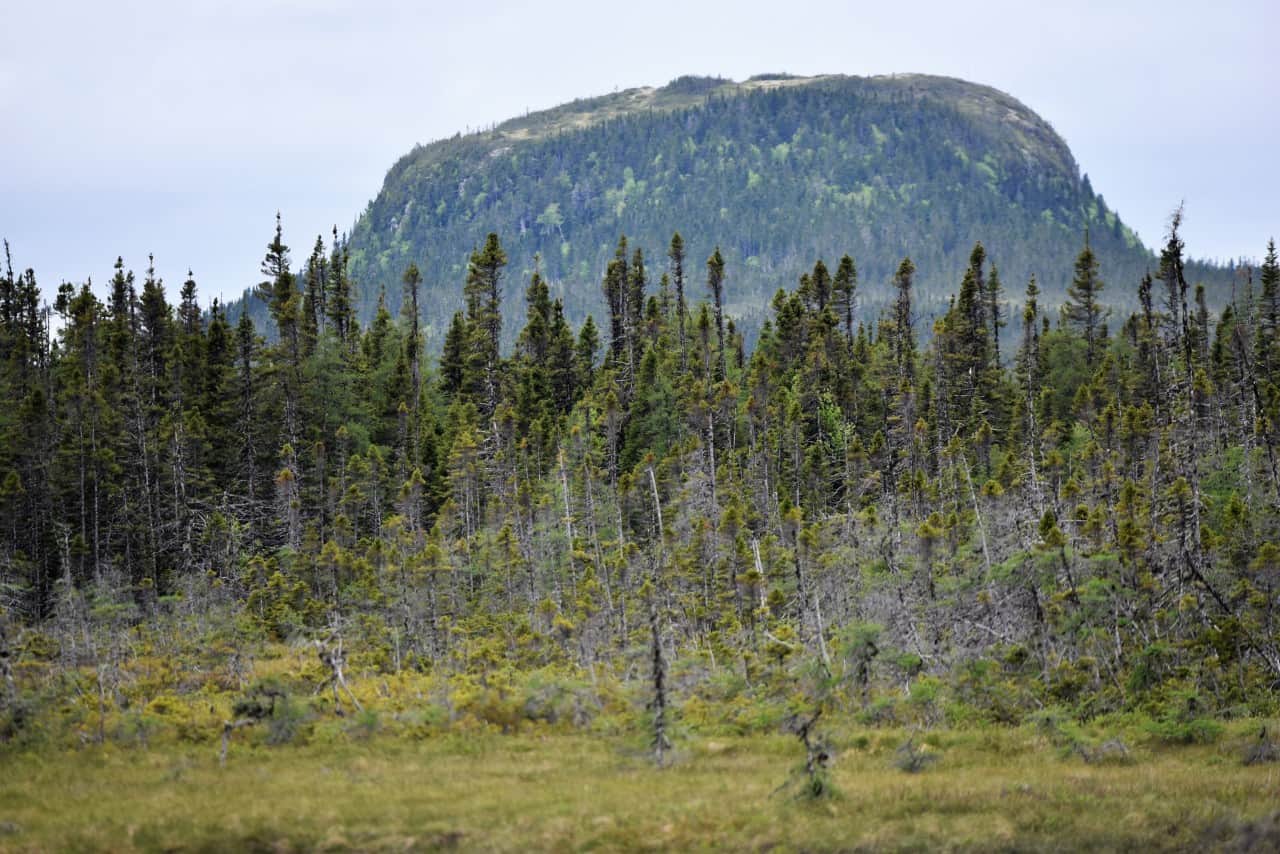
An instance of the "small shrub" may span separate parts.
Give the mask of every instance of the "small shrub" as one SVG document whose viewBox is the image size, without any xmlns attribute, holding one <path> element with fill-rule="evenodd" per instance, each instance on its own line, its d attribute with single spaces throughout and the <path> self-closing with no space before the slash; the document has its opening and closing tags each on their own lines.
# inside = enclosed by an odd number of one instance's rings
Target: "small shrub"
<svg viewBox="0 0 1280 854">
<path fill-rule="evenodd" d="M 905 701 L 905 706 L 910 709 L 916 721 L 927 726 L 933 725 L 939 722 L 941 716 L 940 705 L 940 699 L 942 683 L 934 677 L 922 676 L 911 685 L 910 692 Z"/>
<path fill-rule="evenodd" d="M 148 747 L 152 735 L 160 729 L 162 724 L 162 719 L 145 711 L 131 711 L 122 716 L 116 736 L 122 741 L 133 741 L 143 748 Z"/>
<path fill-rule="evenodd" d="M 861 723 L 874 726 L 884 726 L 898 724 L 897 703 L 893 697 L 880 697 L 871 702 L 866 708 L 858 712 L 855 717 Z"/>
<path fill-rule="evenodd" d="M 1263 726 L 1256 741 L 1246 749 L 1243 758 L 1243 764 L 1247 766 L 1259 764 L 1267 764 L 1280 761 L 1280 747 L 1269 739 L 1267 731 Z"/>
<path fill-rule="evenodd" d="M 1172 745 L 1212 744 L 1222 735 L 1224 728 L 1219 722 L 1205 718 L 1184 719 L 1176 716 L 1169 716 L 1159 720 L 1149 722 L 1145 728 L 1149 736 L 1162 743 Z"/>
<path fill-rule="evenodd" d="M 308 731 L 309 711 L 305 705 L 295 700 L 286 693 L 275 705 L 268 723 L 266 743 L 274 746 L 305 741 Z"/>
<path fill-rule="evenodd" d="M 1222 735 L 1224 728 L 1220 722 L 1201 716 L 1205 705 L 1193 691 L 1177 692 L 1167 706 L 1162 717 L 1147 724 L 1145 728 L 1151 737 L 1162 743 L 1184 745 L 1213 743 Z"/>
<path fill-rule="evenodd" d="M 917 746 L 913 736 L 895 750 L 894 766 L 907 773 L 918 773 L 927 769 L 937 762 L 940 758 L 939 754 L 929 749 L 928 745 Z"/>
<path fill-rule="evenodd" d="M 367 708 L 358 712 L 352 720 L 348 730 L 351 736 L 360 739 L 368 739 L 375 735 L 380 728 L 381 722 L 376 711 Z"/>
<path fill-rule="evenodd" d="M 272 717 L 277 704 L 288 695 L 287 689 L 277 680 L 268 678 L 258 682 L 243 695 L 233 702 L 233 713 L 236 717 L 261 721 Z"/>
<path fill-rule="evenodd" d="M 1096 746 L 1090 746 L 1083 744 L 1076 744 L 1074 750 L 1087 764 L 1106 765 L 1116 765 L 1129 764 L 1134 760 L 1128 747 L 1120 738 L 1112 738 Z"/>
<path fill-rule="evenodd" d="M 1073 740 L 1073 726 L 1069 717 L 1061 707 L 1050 706 L 1027 715 L 1024 722 L 1032 727 L 1035 731 L 1049 739 L 1054 744 L 1060 746 Z"/>
<path fill-rule="evenodd" d="M 589 686 L 578 681 L 535 673 L 528 678 L 523 686 L 524 698 L 521 708 L 521 715 L 527 720 L 533 722 L 544 722 L 551 725 L 567 724 L 575 728 L 588 727 L 598 710 L 599 703 L 592 694 Z"/>
<path fill-rule="evenodd" d="M 417 739 L 424 739 L 440 733 L 448 727 L 450 715 L 447 708 L 442 703 L 427 703 L 419 707 L 405 712 L 399 715 L 399 722 L 404 732 L 412 738 Z"/>
</svg>

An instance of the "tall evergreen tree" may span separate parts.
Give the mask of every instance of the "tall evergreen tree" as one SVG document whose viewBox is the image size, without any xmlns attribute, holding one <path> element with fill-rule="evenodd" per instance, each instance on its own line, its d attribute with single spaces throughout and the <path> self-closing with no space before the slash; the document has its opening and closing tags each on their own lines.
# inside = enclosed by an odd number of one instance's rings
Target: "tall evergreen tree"
<svg viewBox="0 0 1280 854">
<path fill-rule="evenodd" d="M 340 241 L 336 227 L 334 225 L 332 247 L 328 268 L 328 277 L 329 291 L 324 298 L 324 309 L 330 325 L 347 350 L 353 349 L 355 344 L 355 325 L 354 308 L 351 292 L 351 283 L 348 277 L 349 251 L 346 241 Z"/>
<path fill-rule="evenodd" d="M 841 258 L 833 283 L 833 303 L 838 318 L 844 325 L 845 338 L 849 346 L 852 346 L 854 338 L 854 321 L 856 305 L 857 272 L 853 259 L 847 254 Z"/>
<path fill-rule="evenodd" d="M 466 322 L 462 311 L 454 313 L 444 339 L 440 360 L 439 380 L 441 391 L 447 396 L 451 397 L 461 391 L 466 367 L 466 355 L 467 339 Z"/>
<path fill-rule="evenodd" d="M 638 246 L 633 253 L 626 280 L 625 317 L 628 368 L 627 375 L 634 388 L 634 379 L 638 373 L 638 364 L 641 356 L 643 331 L 645 295 L 647 284 L 647 278 L 642 251 Z"/>
<path fill-rule="evenodd" d="M 322 237 L 318 235 L 312 253 L 307 262 L 304 279 L 305 283 L 301 315 L 301 335 L 304 354 L 310 354 L 314 349 L 318 338 L 326 322 L 326 300 L 330 286 L 328 281 L 329 275 L 328 266 L 329 262 L 325 250 Z"/>
<path fill-rule="evenodd" d="M 607 359 L 614 368 L 623 369 L 627 364 L 627 297 L 628 272 L 626 252 L 627 248 L 626 236 L 620 236 L 614 257 L 607 266 L 604 280 L 602 285 L 610 315 L 610 330 L 609 349 Z"/>
<path fill-rule="evenodd" d="M 678 336 L 678 345 L 680 356 L 680 368 L 682 373 L 687 370 L 687 355 L 686 332 L 687 308 L 684 287 L 684 242 L 678 231 L 673 234 L 670 243 L 668 253 L 670 264 L 670 275 L 676 291 L 676 313 Z"/>
<path fill-rule="evenodd" d="M 266 301 L 280 339 L 273 352 L 277 366 L 278 388 L 282 410 L 281 433 L 286 443 L 296 446 L 300 438 L 300 417 L 299 408 L 302 358 L 300 295 L 297 289 L 295 278 L 290 268 L 289 247 L 283 243 L 281 217 L 277 213 L 275 234 L 268 246 L 260 270 L 266 278 L 259 286 L 258 295 Z"/>
<path fill-rule="evenodd" d="M 899 381 L 905 384 L 913 384 L 915 379 L 915 355 L 914 320 L 912 308 L 912 289 L 914 274 L 916 269 L 910 258 L 903 259 L 898 268 L 893 282 L 896 293 L 892 316 L 892 334 L 891 347 Z"/>
<path fill-rule="evenodd" d="M 998 369 L 1001 361 L 1000 352 L 1000 330 L 1007 326 L 1007 322 L 1002 317 L 1003 287 L 997 268 L 993 261 L 986 287 L 987 307 L 987 322 L 990 328 L 991 336 L 990 352 L 992 367 Z"/>
<path fill-rule="evenodd" d="M 477 406 L 484 421 L 497 409 L 499 393 L 499 352 L 501 328 L 501 273 L 508 260 L 496 234 L 490 232 L 482 249 L 472 252 L 464 292 L 467 310 L 467 356 L 463 387 Z"/>
<path fill-rule="evenodd" d="M 723 310 L 724 294 L 725 263 L 719 248 L 717 246 L 707 262 L 707 285 L 713 300 L 715 323 L 717 338 L 717 354 L 716 358 L 717 372 L 716 376 L 717 380 L 723 380 L 726 374 L 726 358 L 724 344 L 724 315 Z"/>
<path fill-rule="evenodd" d="M 411 381 L 411 396 L 412 412 L 415 419 L 421 408 L 421 385 L 422 381 L 420 360 L 423 343 L 421 339 L 419 295 L 422 278 L 416 263 L 410 262 L 402 277 L 405 291 L 402 304 L 408 319 L 409 338 L 407 342 Z"/>
<path fill-rule="evenodd" d="M 1084 246 L 1076 259 L 1074 276 L 1067 293 L 1067 299 L 1062 309 L 1064 318 L 1071 324 L 1079 329 L 1086 342 L 1086 365 L 1093 368 L 1099 352 L 1101 324 L 1107 313 L 1100 300 L 1104 284 L 1099 275 L 1098 261 L 1090 245 L 1088 234 L 1086 230 Z"/>
<path fill-rule="evenodd" d="M 1278 260 L 1275 242 L 1273 238 L 1268 241 L 1266 253 L 1259 271 L 1261 289 L 1258 306 L 1258 322 L 1257 347 L 1260 359 L 1264 367 L 1268 369 L 1280 362 L 1277 356 L 1277 349 L 1280 345 L 1280 260 Z"/>
</svg>

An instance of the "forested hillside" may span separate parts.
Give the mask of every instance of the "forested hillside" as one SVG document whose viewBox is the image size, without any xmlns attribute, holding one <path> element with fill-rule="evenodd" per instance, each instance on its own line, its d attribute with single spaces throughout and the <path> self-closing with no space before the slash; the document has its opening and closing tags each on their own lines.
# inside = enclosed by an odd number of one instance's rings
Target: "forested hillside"
<svg viewBox="0 0 1280 854">
<path fill-rule="evenodd" d="M 1020 282 L 1037 275 L 1047 309 L 1056 310 L 1069 283 L 1071 264 L 1087 229 L 1105 280 L 1118 284 L 1107 298 L 1127 311 L 1136 308 L 1136 283 L 1157 261 L 1081 174 L 1067 145 L 1050 125 L 1017 100 L 994 89 L 954 79 L 916 75 L 866 78 L 763 75 L 740 84 L 716 78 L 681 78 L 664 87 L 636 89 L 576 102 L 506 122 L 495 128 L 418 147 L 397 162 L 350 236 L 358 315 L 368 322 L 384 287 L 393 313 L 399 308 L 399 275 L 411 260 L 424 272 L 422 303 L 428 349 L 435 353 L 443 343 L 445 321 L 461 304 L 455 283 L 465 274 L 468 256 L 496 229 L 525 279 L 539 254 L 542 273 L 572 323 L 604 310 L 598 285 L 620 234 L 651 248 L 666 243 L 672 223 L 679 224 L 691 257 L 704 258 L 718 245 L 727 262 L 726 303 L 752 341 L 778 282 L 793 280 L 818 258 L 852 254 L 862 274 L 858 318 L 871 324 L 892 297 L 891 279 L 903 254 L 918 264 L 917 312 L 930 322 L 941 314 L 965 269 L 972 244 L 983 240 L 1006 280 Z M 1208 284 L 1210 304 L 1218 309 L 1228 298 L 1232 271 L 1194 265 L 1188 276 Z M 518 312 L 507 316 L 509 331 L 519 327 Z"/>
<path fill-rule="evenodd" d="M 0 277 L 0 587 L 3 603 L 0 739 L 36 732 L 98 740 L 141 726 L 200 732 L 219 698 L 238 694 L 235 716 L 273 715 L 286 691 L 346 687 L 344 672 L 380 681 L 364 703 L 498 724 L 652 714 L 660 753 L 665 719 L 746 730 L 775 725 L 785 711 L 837 703 L 871 721 L 1015 721 L 1053 706 L 1084 720 L 1116 711 L 1147 715 L 1162 738 L 1199 739 L 1222 716 L 1274 713 L 1280 658 L 1277 622 L 1280 405 L 1280 269 L 1273 244 L 1219 313 L 1188 280 L 1177 215 L 1156 266 L 1136 287 L 1134 313 L 1106 312 L 1121 283 L 1103 281 L 1092 241 L 1050 275 L 1069 282 L 1063 313 L 1047 313 L 1038 280 L 1000 277 L 984 244 L 969 244 L 944 314 L 923 330 L 917 281 L 942 274 L 905 257 L 893 269 L 891 300 L 871 323 L 856 314 L 866 273 L 848 255 L 814 259 L 799 280 L 777 285 L 754 347 L 746 346 L 727 295 L 739 272 L 719 249 L 693 255 L 680 236 L 617 242 L 599 289 L 607 309 L 574 329 L 543 274 L 514 275 L 527 262 L 489 233 L 451 284 L 465 306 L 448 324 L 439 365 L 425 356 L 421 308 L 430 288 L 417 265 L 401 269 L 396 293 L 408 310 L 357 324 L 343 246 L 319 246 L 299 272 L 278 226 L 262 265 L 270 328 L 200 307 L 192 280 L 172 306 L 156 277 L 116 267 L 105 302 L 87 286 L 61 285 L 49 316 L 31 271 Z M 280 643 L 319 640 L 323 667 L 255 688 L 244 681 L 252 660 Z M 504 295 L 522 291 L 523 321 L 504 349 Z"/>
</svg>

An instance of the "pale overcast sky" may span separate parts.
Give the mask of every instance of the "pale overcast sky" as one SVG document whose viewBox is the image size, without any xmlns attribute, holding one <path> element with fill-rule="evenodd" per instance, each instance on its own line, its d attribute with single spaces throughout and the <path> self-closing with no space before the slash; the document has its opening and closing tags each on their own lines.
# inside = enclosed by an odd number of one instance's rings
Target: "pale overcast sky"
<svg viewBox="0 0 1280 854">
<path fill-rule="evenodd" d="M 1280 63 L 1272 49 L 1280 20 L 1277 0 L 1061 3 L 1009 2 L 651 2 L 627 5 L 580 2 L 397 3 L 344 0 L 156 0 L 122 3 L 8 0 L 0 62 L 0 235 L 11 242 L 16 265 L 34 267 L 48 295 L 60 280 L 104 282 L 118 253 L 139 272 L 151 251 L 172 292 L 191 266 L 205 296 L 237 294 L 258 280 L 258 265 L 280 209 L 296 262 L 335 222 L 344 231 L 379 189 L 387 168 L 414 145 L 583 96 L 666 82 L 682 74 L 716 74 L 737 79 L 763 72 L 874 74 L 920 71 L 966 78 L 1007 91 L 1047 118 L 1066 139 L 1094 186 L 1150 246 L 1160 239 L 1170 209 L 1186 200 L 1185 235 L 1192 255 L 1222 259 L 1260 255 L 1268 238 L 1280 231 L 1280 119 L 1277 115 Z"/>
</svg>

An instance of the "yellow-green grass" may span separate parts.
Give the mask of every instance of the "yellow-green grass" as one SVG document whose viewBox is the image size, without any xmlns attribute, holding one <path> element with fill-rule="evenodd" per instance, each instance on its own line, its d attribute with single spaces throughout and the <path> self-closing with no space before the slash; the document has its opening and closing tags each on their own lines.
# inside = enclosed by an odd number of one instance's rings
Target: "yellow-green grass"
<svg viewBox="0 0 1280 854">
<path fill-rule="evenodd" d="M 805 803 L 778 789 L 803 757 L 798 741 L 781 736 L 691 739 L 679 746 L 673 766 L 657 770 L 633 747 L 617 740 L 570 735 L 451 734 L 417 741 L 384 737 L 343 744 L 271 747 L 234 743 L 225 767 L 219 767 L 216 746 L 101 747 L 0 756 L 0 850 L 428 850 L 445 847 L 505 851 L 586 849 L 595 850 L 1197 850 L 1222 840 L 1227 829 L 1280 808 L 1280 771 L 1276 765 L 1243 766 L 1235 747 L 1246 737 L 1243 725 L 1217 745 L 1137 750 L 1130 764 L 1094 765 L 1063 755 L 1031 730 L 938 733 L 928 737 L 940 761 L 922 773 L 907 774 L 894 766 L 895 751 L 906 732 L 871 730 L 837 753 L 831 773 L 840 795 L 832 800 Z"/>
</svg>

